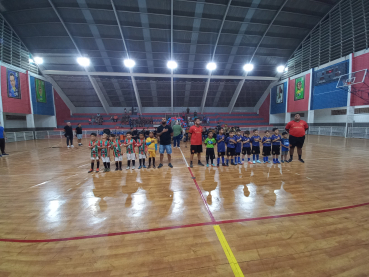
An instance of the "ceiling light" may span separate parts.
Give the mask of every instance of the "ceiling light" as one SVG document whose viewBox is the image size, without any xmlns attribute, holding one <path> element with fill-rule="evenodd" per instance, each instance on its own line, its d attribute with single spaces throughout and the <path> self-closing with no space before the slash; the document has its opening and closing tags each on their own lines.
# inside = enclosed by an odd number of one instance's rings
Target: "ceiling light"
<svg viewBox="0 0 369 277">
<path fill-rule="evenodd" d="M 84 67 L 86 67 L 90 65 L 90 59 L 85 57 L 78 57 L 77 60 L 78 64 Z"/>
<path fill-rule="evenodd" d="M 176 69 L 178 65 L 176 65 L 178 64 L 174 61 L 171 60 L 167 62 L 167 67 L 170 69 Z"/>
<path fill-rule="evenodd" d="M 285 71 L 285 67 L 282 65 L 277 67 L 277 72 L 279 73 L 283 73 Z"/>
<path fill-rule="evenodd" d="M 249 72 L 253 70 L 254 69 L 254 65 L 252 64 L 245 64 L 243 67 L 244 71 Z"/>
<path fill-rule="evenodd" d="M 124 59 L 124 65 L 128 68 L 133 68 L 135 65 L 135 61 L 131 59 Z"/>
<path fill-rule="evenodd" d="M 216 69 L 217 66 L 216 65 L 214 62 L 209 62 L 206 66 L 207 69 L 211 71 Z"/>
<path fill-rule="evenodd" d="M 288 67 L 285 67 L 285 70 L 283 71 L 288 72 Z"/>
<path fill-rule="evenodd" d="M 44 63 L 43 62 L 43 58 L 39 57 L 34 57 L 34 62 L 39 65 L 40 64 Z"/>
</svg>

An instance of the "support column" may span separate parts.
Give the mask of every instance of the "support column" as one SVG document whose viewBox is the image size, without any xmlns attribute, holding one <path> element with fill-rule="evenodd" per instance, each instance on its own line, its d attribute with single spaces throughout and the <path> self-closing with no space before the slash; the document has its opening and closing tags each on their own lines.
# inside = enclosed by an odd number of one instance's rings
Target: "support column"
<svg viewBox="0 0 369 277">
<path fill-rule="evenodd" d="M 285 117 L 285 123 L 287 123 L 291 121 L 291 113 L 286 112 Z"/>
<path fill-rule="evenodd" d="M 34 115 L 32 114 L 27 114 L 26 117 L 27 124 L 27 128 L 35 128 L 34 117 Z"/>
<path fill-rule="evenodd" d="M 314 110 L 309 110 L 307 116 L 307 123 L 314 123 Z"/>
</svg>

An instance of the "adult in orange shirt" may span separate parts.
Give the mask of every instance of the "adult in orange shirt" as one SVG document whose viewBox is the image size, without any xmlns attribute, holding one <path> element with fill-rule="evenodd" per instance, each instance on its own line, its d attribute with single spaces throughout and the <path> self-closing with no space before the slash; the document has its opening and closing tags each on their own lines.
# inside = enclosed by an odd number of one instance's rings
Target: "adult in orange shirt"
<svg viewBox="0 0 369 277">
<path fill-rule="evenodd" d="M 195 125 L 191 126 L 189 130 L 189 134 L 191 141 L 191 146 L 190 151 L 191 149 L 190 166 L 192 169 L 193 165 L 193 160 L 194 154 L 196 154 L 197 152 L 198 160 L 198 165 L 203 166 L 205 165 L 201 163 L 202 143 L 202 132 L 203 130 L 201 125 L 200 127 L 200 122 L 201 122 L 199 118 L 195 118 Z"/>
<path fill-rule="evenodd" d="M 308 128 L 308 124 L 303 120 L 300 119 L 300 115 L 296 114 L 293 121 L 291 121 L 287 124 L 285 128 L 288 133 L 289 131 L 290 137 L 289 135 L 290 151 L 290 157 L 289 162 L 292 162 L 293 159 L 294 149 L 296 146 L 299 159 L 300 162 L 304 163 L 304 161 L 302 158 L 302 148 L 304 143 L 305 137 L 305 133 Z"/>
</svg>

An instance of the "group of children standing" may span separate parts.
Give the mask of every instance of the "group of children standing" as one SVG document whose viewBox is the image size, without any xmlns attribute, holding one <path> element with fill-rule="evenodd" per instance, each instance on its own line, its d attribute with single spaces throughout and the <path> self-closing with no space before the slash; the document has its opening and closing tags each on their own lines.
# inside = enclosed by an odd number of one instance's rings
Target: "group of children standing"
<svg viewBox="0 0 369 277">
<path fill-rule="evenodd" d="M 91 169 L 87 172 L 90 173 L 94 171 L 94 164 L 96 160 L 96 172 L 99 172 L 100 160 L 101 159 L 104 165 L 104 172 L 110 172 L 110 152 L 114 153 L 113 154 L 116 167 L 114 171 L 122 170 L 123 150 L 125 147 L 127 158 L 127 169 L 135 169 L 136 152 L 135 148 L 138 148 L 139 165 L 138 169 L 146 168 L 145 161 L 146 157 L 146 153 L 148 153 L 149 159 L 149 163 L 148 168 L 150 168 L 152 163 L 153 168 L 155 168 L 155 161 L 157 146 L 157 140 L 154 136 L 153 132 L 150 132 L 149 137 L 145 138 L 142 132 L 137 140 L 132 139 L 132 134 L 128 132 L 125 140 L 120 140 L 113 134 L 103 134 L 102 139 L 97 141 L 97 133 L 90 133 L 91 140 L 88 147 L 91 149 Z M 132 161 L 132 167 L 130 166 Z"/>
<path fill-rule="evenodd" d="M 217 166 L 219 167 L 221 158 L 223 166 L 229 166 L 229 160 L 231 165 L 244 164 L 246 154 L 249 164 L 261 163 L 259 156 L 261 152 L 261 146 L 262 144 L 263 163 L 270 163 L 269 158 L 272 152 L 273 158 L 273 163 L 278 164 L 286 162 L 288 163 L 287 157 L 289 150 L 289 144 L 288 133 L 284 132 L 280 136 L 278 128 L 273 128 L 273 134 L 271 137 L 269 131 L 265 131 L 265 135 L 262 139 L 258 133 L 257 129 L 253 130 L 253 136 L 250 137 L 250 131 L 245 131 L 243 135 L 239 129 L 235 132 L 230 130 L 228 138 L 224 134 L 224 128 L 221 128 L 215 140 L 213 137 L 213 133 L 210 131 L 207 138 L 204 143 L 206 147 L 206 157 L 207 167 L 209 167 L 209 158 L 211 161 L 211 165 L 215 166 L 213 162 L 215 158 L 214 147 L 216 143 L 218 151 Z M 281 153 L 282 149 L 281 162 L 278 157 Z M 251 152 L 253 154 L 253 158 L 251 162 Z M 241 159 L 241 151 L 242 153 L 242 162 Z"/>
</svg>

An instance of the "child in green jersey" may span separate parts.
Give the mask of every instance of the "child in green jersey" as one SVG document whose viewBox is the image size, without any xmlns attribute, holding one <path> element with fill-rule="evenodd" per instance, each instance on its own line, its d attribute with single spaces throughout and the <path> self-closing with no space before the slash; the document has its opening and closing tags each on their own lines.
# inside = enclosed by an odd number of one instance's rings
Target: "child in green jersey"
<svg viewBox="0 0 369 277">
<path fill-rule="evenodd" d="M 108 139 L 108 136 L 105 132 L 102 137 L 102 140 L 98 141 L 98 147 L 100 154 L 100 156 L 103 162 L 104 166 L 104 172 L 109 172 L 110 170 L 110 157 L 109 153 L 110 143 Z"/>
<path fill-rule="evenodd" d="M 213 132 L 211 131 L 208 132 L 208 136 L 206 139 L 204 143 L 206 147 L 206 157 L 207 167 L 209 167 L 209 159 L 210 157 L 212 167 L 213 166 L 215 166 L 213 162 L 213 161 L 215 158 L 214 145 L 215 147 L 216 141 L 213 137 Z"/>
</svg>

